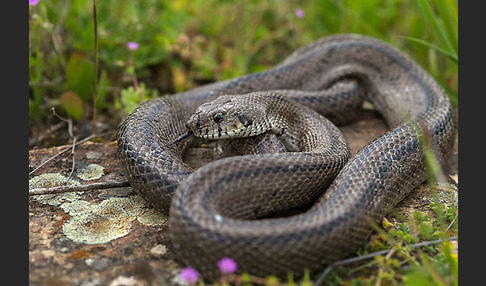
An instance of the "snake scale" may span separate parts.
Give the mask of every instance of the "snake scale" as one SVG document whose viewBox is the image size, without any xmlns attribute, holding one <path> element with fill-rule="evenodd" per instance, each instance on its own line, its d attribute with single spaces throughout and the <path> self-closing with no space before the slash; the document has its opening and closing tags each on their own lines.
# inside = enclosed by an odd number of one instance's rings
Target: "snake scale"
<svg viewBox="0 0 486 286">
<path fill-rule="evenodd" d="M 170 212 L 169 229 L 175 253 L 181 262 L 198 270 L 205 278 L 214 279 L 220 275 L 216 264 L 223 256 L 231 257 L 237 262 L 239 270 L 258 275 L 286 276 L 289 271 L 297 275 L 303 273 L 304 269 L 315 270 L 344 257 L 363 243 L 373 231 L 370 222 L 379 222 L 387 212 L 427 178 L 422 141 L 426 141 L 441 165 L 446 167 L 456 133 L 456 123 L 454 111 L 443 89 L 417 64 L 398 50 L 379 40 L 360 35 L 346 34 L 325 37 L 299 49 L 273 69 L 207 85 L 185 92 L 146 101 L 133 111 L 122 125 L 118 135 L 118 149 L 123 167 L 133 188 L 150 203 L 164 212 Z M 282 152 L 233 156 L 214 161 L 196 170 L 184 163 L 182 156 L 191 140 L 169 143 L 190 129 L 217 137 L 226 132 L 222 125 L 230 114 L 223 109 L 228 105 L 241 108 L 236 114 L 234 126 L 258 129 L 252 113 L 266 112 L 265 107 L 252 107 L 270 105 L 289 118 L 284 119 L 279 115 L 261 115 L 280 122 L 269 129 L 289 148 L 300 152 Z M 390 131 L 369 144 L 348 160 L 349 152 L 340 132 L 316 111 L 323 113 L 335 122 L 352 114 L 351 110 L 361 105 L 363 97 L 374 105 L 388 124 Z M 304 211 L 290 216 L 273 217 L 269 214 L 285 209 L 310 204 Z M 218 96 L 237 95 L 234 103 Z M 323 100 L 314 96 L 324 92 Z M 278 103 L 270 103 L 273 97 Z"/>
</svg>

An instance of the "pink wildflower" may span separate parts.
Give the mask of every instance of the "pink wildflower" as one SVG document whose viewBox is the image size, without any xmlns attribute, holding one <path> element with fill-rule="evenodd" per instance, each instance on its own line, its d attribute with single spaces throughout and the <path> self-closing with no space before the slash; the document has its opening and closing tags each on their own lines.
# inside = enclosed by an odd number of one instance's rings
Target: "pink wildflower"
<svg viewBox="0 0 486 286">
<path fill-rule="evenodd" d="M 227 257 L 224 257 L 218 262 L 218 266 L 220 270 L 223 274 L 229 274 L 234 273 L 237 269 L 237 263 L 232 259 Z"/>
<path fill-rule="evenodd" d="M 34 6 L 38 4 L 40 0 L 29 0 L 29 5 L 30 5 Z"/>
<path fill-rule="evenodd" d="M 303 18 L 305 14 L 304 15 L 304 11 L 300 8 L 297 8 L 295 11 L 295 13 L 296 17 L 300 19 L 301 18 Z"/>
<path fill-rule="evenodd" d="M 188 283 L 195 283 L 198 279 L 199 274 L 198 273 L 196 270 L 190 267 L 186 267 L 181 271 L 180 275 L 183 280 Z"/>
<path fill-rule="evenodd" d="M 136 42 L 128 42 L 127 45 L 128 48 L 133 51 L 138 49 L 139 48 L 139 44 Z"/>
</svg>

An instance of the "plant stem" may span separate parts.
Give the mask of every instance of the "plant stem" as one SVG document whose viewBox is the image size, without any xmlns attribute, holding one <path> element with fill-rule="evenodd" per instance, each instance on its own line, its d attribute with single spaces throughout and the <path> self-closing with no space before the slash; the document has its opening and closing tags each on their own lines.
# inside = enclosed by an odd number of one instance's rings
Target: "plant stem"
<svg viewBox="0 0 486 286">
<path fill-rule="evenodd" d="M 95 57 L 95 64 L 94 85 L 93 91 L 92 122 L 92 134 L 96 134 L 96 106 L 97 100 L 98 78 L 98 61 L 99 63 L 98 54 L 98 42 L 97 25 L 97 21 L 96 6 L 95 4 L 96 0 L 93 0 L 93 4 L 94 26 L 94 35 L 95 49 L 94 53 Z"/>
<path fill-rule="evenodd" d="M 140 103 L 143 102 L 143 94 L 139 86 L 139 84 L 135 73 L 135 69 L 133 53 L 132 51 L 130 61 L 130 65 L 132 69 L 131 74 L 130 74 L 135 88 L 137 92 L 139 95 L 139 101 Z"/>
<path fill-rule="evenodd" d="M 132 76 L 132 80 L 136 90 L 139 95 L 139 99 L 140 103 L 143 102 L 143 95 L 138 83 L 138 81 L 136 77 L 135 73 L 132 73 L 131 78 Z"/>
</svg>

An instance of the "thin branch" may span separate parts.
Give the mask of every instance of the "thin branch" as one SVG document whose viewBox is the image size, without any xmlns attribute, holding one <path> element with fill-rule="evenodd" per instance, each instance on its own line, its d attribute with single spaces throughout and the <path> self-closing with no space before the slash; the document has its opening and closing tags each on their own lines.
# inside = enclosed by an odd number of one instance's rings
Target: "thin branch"
<svg viewBox="0 0 486 286">
<path fill-rule="evenodd" d="M 132 80 L 136 90 L 139 95 L 139 99 L 140 103 L 144 101 L 142 90 L 141 90 L 136 76 L 134 70 L 132 74 L 131 73 Z"/>
<path fill-rule="evenodd" d="M 372 258 L 379 255 L 384 255 L 388 253 L 394 249 L 392 247 L 391 249 L 387 249 L 359 256 L 341 260 L 335 262 L 326 267 L 325 269 L 314 284 L 316 286 L 321 285 L 325 278 L 334 267 L 343 265 L 367 259 Z M 423 242 L 415 244 L 409 245 L 413 248 L 437 244 L 447 241 L 457 240 L 457 237 L 454 236 L 449 238 Z"/>
<path fill-rule="evenodd" d="M 70 137 L 71 138 L 73 139 L 74 138 L 73 131 L 73 127 L 72 120 L 70 119 L 66 119 L 62 117 L 55 112 L 55 108 L 53 107 L 51 107 L 50 111 L 52 112 L 54 116 L 56 116 L 59 120 L 63 121 L 68 124 L 68 133 Z"/>
<path fill-rule="evenodd" d="M 56 194 L 71 192 L 87 191 L 101 189 L 115 188 L 124 187 L 129 187 L 130 185 L 126 179 L 125 181 L 119 181 L 99 182 L 87 184 L 79 185 L 65 185 L 53 187 L 45 188 L 37 188 L 29 190 L 29 196 L 35 195 Z"/>
<path fill-rule="evenodd" d="M 72 176 L 74 172 L 75 168 L 75 160 L 74 155 L 76 143 L 76 138 L 73 134 L 73 126 L 72 119 L 66 119 L 60 116 L 55 112 L 55 108 L 53 107 L 52 106 L 51 110 L 54 115 L 59 119 L 67 123 L 68 123 L 68 131 L 69 135 L 72 140 L 72 149 L 71 153 L 72 161 L 72 166 L 71 171 L 65 182 L 66 185 L 67 183 Z"/>
<path fill-rule="evenodd" d="M 458 216 L 458 215 L 457 213 L 451 222 L 448 226 L 445 231 L 445 233 L 447 233 L 453 225 Z"/>
</svg>

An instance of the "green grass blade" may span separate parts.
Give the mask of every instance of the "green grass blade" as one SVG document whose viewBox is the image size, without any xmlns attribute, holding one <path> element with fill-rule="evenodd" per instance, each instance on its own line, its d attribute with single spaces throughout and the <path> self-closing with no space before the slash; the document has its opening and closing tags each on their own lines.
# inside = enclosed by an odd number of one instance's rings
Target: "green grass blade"
<svg viewBox="0 0 486 286">
<path fill-rule="evenodd" d="M 447 5 L 449 10 L 451 14 L 451 17 L 455 26 L 457 27 L 458 25 L 458 5 L 456 0 L 446 0 Z M 456 35 L 457 33 L 457 28 L 456 30 Z"/>
<path fill-rule="evenodd" d="M 450 7 L 446 0 L 437 0 L 437 5 L 442 22 L 444 26 L 446 34 L 449 40 L 452 44 L 456 54 L 458 50 L 458 42 L 457 33 L 458 29 L 457 22 L 454 22 L 453 14 L 453 10 L 458 10 L 453 8 L 455 7 Z"/>
<path fill-rule="evenodd" d="M 426 41 L 416 38 L 403 36 L 402 37 L 411 41 L 417 42 L 435 50 L 447 56 L 453 61 L 457 64 L 458 64 L 458 57 L 456 53 L 450 52 L 439 47 Z"/>
<path fill-rule="evenodd" d="M 448 38 L 447 38 L 436 17 L 432 10 L 431 6 L 429 5 L 428 0 L 418 0 L 421 8 L 426 15 L 426 16 L 432 24 L 435 31 L 443 45 L 445 45 L 449 51 L 449 53 L 453 53 L 454 49 Z"/>
</svg>

